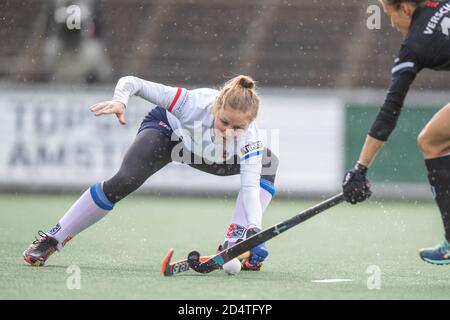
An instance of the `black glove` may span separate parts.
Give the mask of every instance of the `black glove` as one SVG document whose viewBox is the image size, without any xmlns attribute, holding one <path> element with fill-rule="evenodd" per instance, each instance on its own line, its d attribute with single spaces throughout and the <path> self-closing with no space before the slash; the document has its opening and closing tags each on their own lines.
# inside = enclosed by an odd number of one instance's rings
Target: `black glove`
<svg viewBox="0 0 450 320">
<path fill-rule="evenodd" d="M 357 163 L 354 169 L 347 172 L 344 177 L 343 186 L 343 191 L 345 200 L 351 204 L 355 204 L 359 202 L 363 202 L 371 196 L 372 192 L 370 189 L 370 183 L 366 176 L 368 169 L 366 166 Z"/>
</svg>

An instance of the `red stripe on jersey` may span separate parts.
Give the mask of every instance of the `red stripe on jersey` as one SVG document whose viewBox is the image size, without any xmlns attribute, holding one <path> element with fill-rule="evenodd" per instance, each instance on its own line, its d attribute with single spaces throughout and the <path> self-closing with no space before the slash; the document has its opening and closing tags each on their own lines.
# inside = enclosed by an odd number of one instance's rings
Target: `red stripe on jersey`
<svg viewBox="0 0 450 320">
<path fill-rule="evenodd" d="M 439 2 L 433 1 L 428 1 L 425 5 L 429 7 L 434 7 L 432 8 L 437 7 L 439 6 Z"/>
<path fill-rule="evenodd" d="M 175 106 L 181 94 L 182 90 L 182 88 L 178 88 L 177 92 L 171 104 L 168 109 L 169 112 L 172 112 L 173 107 Z"/>
</svg>

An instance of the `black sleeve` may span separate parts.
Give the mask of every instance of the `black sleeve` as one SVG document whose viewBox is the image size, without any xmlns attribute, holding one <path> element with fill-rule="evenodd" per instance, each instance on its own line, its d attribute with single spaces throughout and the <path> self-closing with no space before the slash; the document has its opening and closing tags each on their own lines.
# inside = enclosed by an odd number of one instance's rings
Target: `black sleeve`
<svg viewBox="0 0 450 320">
<path fill-rule="evenodd" d="M 368 134 L 374 138 L 383 141 L 387 141 L 390 135 L 395 128 L 407 93 L 419 70 L 421 69 L 418 60 L 410 49 L 403 45 L 393 69 L 391 83 L 385 101 L 378 114 Z"/>
</svg>

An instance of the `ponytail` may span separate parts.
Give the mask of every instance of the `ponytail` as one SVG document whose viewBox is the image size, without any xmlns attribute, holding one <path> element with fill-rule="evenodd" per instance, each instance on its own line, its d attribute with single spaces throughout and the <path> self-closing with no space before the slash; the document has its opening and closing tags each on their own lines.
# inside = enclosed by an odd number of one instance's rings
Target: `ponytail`
<svg viewBox="0 0 450 320">
<path fill-rule="evenodd" d="M 215 111 L 217 111 L 223 108 L 228 107 L 243 113 L 249 113 L 252 120 L 256 119 L 259 107 L 259 98 L 256 92 L 256 83 L 251 77 L 243 75 L 239 75 L 226 82 L 216 100 Z"/>
</svg>

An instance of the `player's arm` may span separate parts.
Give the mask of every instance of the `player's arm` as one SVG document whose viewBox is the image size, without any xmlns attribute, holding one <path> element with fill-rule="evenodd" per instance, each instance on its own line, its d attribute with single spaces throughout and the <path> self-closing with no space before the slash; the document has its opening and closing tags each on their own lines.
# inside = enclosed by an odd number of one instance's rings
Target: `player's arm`
<svg viewBox="0 0 450 320">
<path fill-rule="evenodd" d="M 384 145 L 395 128 L 403 106 L 405 98 L 410 86 L 414 79 L 416 74 L 413 72 L 403 72 L 393 77 L 391 83 L 385 102 L 381 108 L 367 136 L 359 158 L 358 162 L 368 168 L 372 163 L 377 155 Z"/>
<path fill-rule="evenodd" d="M 409 61 L 398 63 L 393 69 L 393 75 L 386 99 L 369 131 L 359 157 L 358 161 L 353 169 L 347 172 L 344 178 L 343 187 L 344 195 L 347 201 L 353 204 L 364 201 L 371 196 L 370 185 L 366 175 L 369 168 L 395 128 L 407 93 L 417 74 L 417 67 L 414 62 Z"/>
<path fill-rule="evenodd" d="M 122 124 L 125 124 L 124 114 L 130 98 L 132 96 L 138 96 L 152 103 L 153 104 L 164 108 L 175 114 L 177 113 L 182 101 L 184 101 L 187 90 L 180 88 L 176 88 L 145 80 L 132 76 L 121 77 L 116 86 L 113 97 L 110 101 L 101 102 L 91 107 L 91 111 L 95 113 L 98 116 L 104 114 L 116 114 Z"/>
<path fill-rule="evenodd" d="M 261 170 L 259 164 L 241 164 L 241 171 L 240 175 L 241 185 L 241 190 L 242 201 L 247 219 L 247 229 L 254 228 L 258 228 L 260 231 L 262 227 L 262 209 L 260 201 L 260 178 Z"/>
<path fill-rule="evenodd" d="M 386 141 L 382 141 L 374 138 L 369 135 L 367 135 L 365 142 L 361 151 L 358 163 L 368 168 L 369 168 L 377 155 L 384 145 Z"/>
<path fill-rule="evenodd" d="M 237 233 L 239 235 L 234 238 L 240 238 L 244 236 L 247 230 L 254 228 L 261 230 L 262 226 L 262 208 L 260 198 L 260 180 L 262 169 L 262 160 L 263 148 L 262 143 L 260 141 L 247 143 L 238 142 L 238 148 L 237 157 L 239 158 L 240 178 L 240 190 L 236 202 L 236 210 L 238 210 L 238 219 L 242 230 Z M 234 220 L 237 218 L 234 217 L 232 224 L 239 223 Z"/>
<path fill-rule="evenodd" d="M 241 191 L 242 202 L 247 220 L 248 224 L 246 227 L 247 229 L 255 227 L 261 230 L 262 226 L 262 209 L 260 199 L 260 178 L 262 170 L 262 160 L 264 148 L 261 138 L 258 131 L 251 128 L 249 128 L 245 134 L 239 140 L 238 144 L 239 148 L 237 154 L 240 160 L 240 173 Z"/>
<path fill-rule="evenodd" d="M 263 215 L 260 197 L 260 179 L 262 167 L 262 155 L 263 151 L 262 147 L 262 143 L 255 143 L 261 146 L 261 148 L 249 152 L 241 157 L 241 191 L 242 201 L 246 214 L 248 223 L 245 238 L 247 238 L 262 230 L 262 215 Z M 260 270 L 262 264 L 269 254 L 264 242 L 263 243 L 251 249 L 250 255 L 242 267 L 248 270 Z"/>
</svg>

